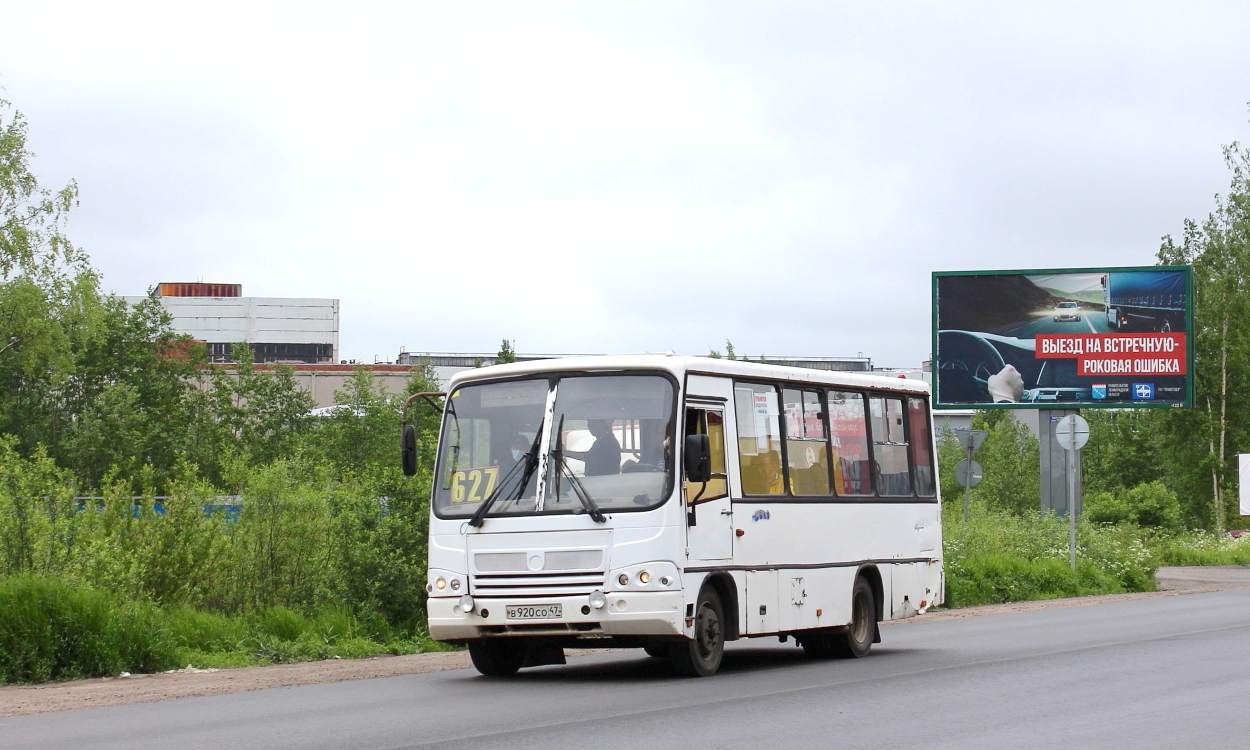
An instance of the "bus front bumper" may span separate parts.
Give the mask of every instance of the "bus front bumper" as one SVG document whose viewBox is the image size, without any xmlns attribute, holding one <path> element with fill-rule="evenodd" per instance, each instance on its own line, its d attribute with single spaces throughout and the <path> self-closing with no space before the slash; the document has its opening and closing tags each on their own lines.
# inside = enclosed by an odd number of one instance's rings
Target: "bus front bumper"
<svg viewBox="0 0 1250 750">
<path fill-rule="evenodd" d="M 433 639 L 443 641 L 475 639 L 486 637 L 531 635 L 540 636 L 649 635 L 662 636 L 683 635 L 685 599 L 682 591 L 659 591 L 655 592 L 607 592 L 605 607 L 592 609 L 586 595 L 537 599 L 515 598 L 475 598 L 474 612 L 462 612 L 457 598 L 432 597 L 427 600 L 429 634 Z M 544 606 L 561 604 L 561 616 L 557 618 L 535 619 L 508 619 L 508 607 Z"/>
</svg>

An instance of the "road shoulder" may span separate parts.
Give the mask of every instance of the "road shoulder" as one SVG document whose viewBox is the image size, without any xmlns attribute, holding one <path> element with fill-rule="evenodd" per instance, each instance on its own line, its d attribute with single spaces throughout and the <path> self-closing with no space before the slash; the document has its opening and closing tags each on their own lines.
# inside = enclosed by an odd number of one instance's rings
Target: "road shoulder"
<svg viewBox="0 0 1250 750">
<path fill-rule="evenodd" d="M 214 670 L 183 669 L 167 673 L 0 687 L 0 717 L 200 696 L 452 670 L 471 666 L 467 652 L 455 651 L 349 660 L 332 660 L 294 664 Z M 1156 578 L 1160 591 L 1139 593 L 1032 601 L 935 611 L 910 619 L 882 623 L 891 627 L 951 619 L 1080 606 L 1244 588 L 1250 588 L 1250 566 L 1162 568 Z M 569 656 L 591 652 L 569 650 Z"/>
</svg>

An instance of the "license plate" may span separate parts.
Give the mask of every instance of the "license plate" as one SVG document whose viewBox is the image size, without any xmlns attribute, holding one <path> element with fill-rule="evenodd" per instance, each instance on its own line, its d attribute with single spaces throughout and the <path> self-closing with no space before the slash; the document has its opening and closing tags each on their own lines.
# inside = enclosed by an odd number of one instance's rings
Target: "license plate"
<svg viewBox="0 0 1250 750">
<path fill-rule="evenodd" d="M 549 604 L 547 605 L 517 605 L 505 607 L 506 618 L 512 620 L 557 619 L 562 617 L 562 604 Z"/>
</svg>

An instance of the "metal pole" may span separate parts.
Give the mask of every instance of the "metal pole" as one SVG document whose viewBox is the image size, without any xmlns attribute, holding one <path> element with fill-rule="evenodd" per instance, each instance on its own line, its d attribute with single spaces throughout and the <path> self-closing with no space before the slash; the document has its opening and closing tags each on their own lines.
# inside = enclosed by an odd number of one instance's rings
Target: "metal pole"
<svg viewBox="0 0 1250 750">
<path fill-rule="evenodd" d="M 970 490 L 972 478 L 972 473 L 971 469 L 974 450 L 970 441 L 967 452 L 968 469 L 965 473 L 965 495 L 963 509 L 963 519 L 966 524 L 969 520 L 970 514 Z"/>
<path fill-rule="evenodd" d="M 1076 469 L 1076 458 L 1078 451 L 1074 449 L 1068 451 L 1068 465 L 1069 483 L 1068 502 L 1070 565 L 1072 570 L 1076 571 L 1076 484 L 1077 480 Z"/>
</svg>

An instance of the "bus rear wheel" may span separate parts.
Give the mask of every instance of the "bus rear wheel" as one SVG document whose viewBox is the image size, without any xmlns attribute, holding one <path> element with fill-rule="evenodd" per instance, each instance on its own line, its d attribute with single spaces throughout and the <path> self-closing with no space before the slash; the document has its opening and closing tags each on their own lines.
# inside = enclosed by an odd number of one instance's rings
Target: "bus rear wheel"
<svg viewBox="0 0 1250 750">
<path fill-rule="evenodd" d="M 725 640 L 725 619 L 719 596 L 711 588 L 705 588 L 701 591 L 695 610 L 695 637 L 691 640 L 684 640 L 670 646 L 669 657 L 676 671 L 681 675 L 705 677 L 717 673 L 722 660 Z"/>
<path fill-rule="evenodd" d="M 852 591 L 852 620 L 845 633 L 832 639 L 831 648 L 833 655 L 849 658 L 859 658 L 867 655 L 873 642 L 877 627 L 875 599 L 871 584 L 863 577 L 858 577 Z"/>
<path fill-rule="evenodd" d="M 527 644 L 524 639 L 516 638 L 481 640 L 470 642 L 468 648 L 473 665 L 482 675 L 499 677 L 514 675 L 521 667 L 527 654 Z"/>
</svg>

